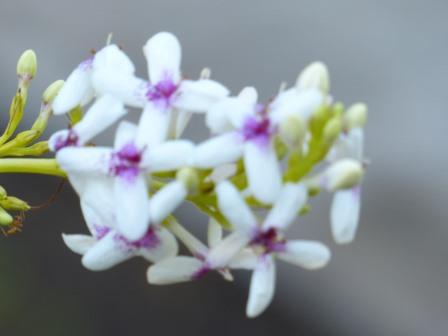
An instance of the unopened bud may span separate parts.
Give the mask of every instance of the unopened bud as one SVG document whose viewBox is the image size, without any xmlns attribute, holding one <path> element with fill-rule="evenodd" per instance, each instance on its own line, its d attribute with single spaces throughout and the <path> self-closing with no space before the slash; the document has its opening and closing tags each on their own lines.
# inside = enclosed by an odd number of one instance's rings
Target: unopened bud
<svg viewBox="0 0 448 336">
<path fill-rule="evenodd" d="M 37 60 L 35 52 L 33 50 L 29 49 L 24 52 L 19 59 L 17 65 L 17 73 L 20 78 L 24 80 L 29 80 L 36 76 L 37 68 Z"/>
<path fill-rule="evenodd" d="M 324 137 L 326 142 L 328 143 L 332 143 L 339 135 L 342 129 L 342 123 L 340 118 L 338 117 L 334 117 L 327 122 L 324 128 Z"/>
<path fill-rule="evenodd" d="M 63 86 L 64 85 L 64 81 L 62 80 L 58 80 L 54 82 L 44 91 L 42 98 L 43 103 L 46 104 L 52 102 L 59 92 Z"/>
<path fill-rule="evenodd" d="M 0 201 L 0 206 L 4 208 L 4 209 L 16 211 L 26 211 L 30 209 L 30 206 L 24 201 L 16 197 L 10 196 L 9 196 L 4 199 Z"/>
<path fill-rule="evenodd" d="M 13 221 L 13 218 L 7 211 L 0 207 L 0 226 L 7 226 L 11 225 Z"/>
<path fill-rule="evenodd" d="M 306 133 L 306 125 L 300 117 L 296 116 L 290 116 L 282 121 L 280 125 L 280 129 L 279 129 L 281 137 L 290 145 L 297 145 L 301 143 Z"/>
<path fill-rule="evenodd" d="M 176 177 L 177 180 L 182 182 L 185 186 L 190 192 L 194 192 L 197 190 L 199 183 L 199 177 L 197 172 L 196 169 L 192 168 L 182 168 L 177 172 Z"/>
<path fill-rule="evenodd" d="M 368 110 L 366 105 L 362 103 L 358 103 L 353 105 L 347 110 L 345 117 L 345 120 L 346 124 L 349 129 L 354 128 L 360 127 L 360 128 L 364 127 L 365 124 L 367 120 L 367 110 Z"/>
<path fill-rule="evenodd" d="M 330 191 L 334 191 L 342 189 L 348 189 L 353 187 L 357 185 L 361 180 L 363 176 L 364 172 L 361 163 L 355 160 L 351 159 L 342 159 L 332 164 L 324 173 L 322 177 L 322 183 L 324 187 Z"/>
<path fill-rule="evenodd" d="M 314 62 L 307 66 L 299 75 L 296 86 L 300 89 L 315 89 L 319 90 L 324 93 L 328 93 L 330 85 L 329 73 L 327 68 L 325 64 L 321 62 Z"/>
<path fill-rule="evenodd" d="M 7 194 L 6 190 L 1 186 L 0 187 L 0 200 L 4 199 L 5 197 L 6 199 Z"/>
<path fill-rule="evenodd" d="M 210 79 L 211 75 L 211 69 L 206 67 L 202 69 L 200 75 L 200 79 Z"/>
</svg>

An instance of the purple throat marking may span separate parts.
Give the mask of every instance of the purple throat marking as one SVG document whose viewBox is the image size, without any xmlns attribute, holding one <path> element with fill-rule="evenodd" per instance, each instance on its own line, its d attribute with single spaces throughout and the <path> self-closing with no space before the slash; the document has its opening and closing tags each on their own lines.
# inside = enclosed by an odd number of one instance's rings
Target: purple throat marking
<svg viewBox="0 0 448 336">
<path fill-rule="evenodd" d="M 209 265 L 206 263 L 204 263 L 204 265 L 192 275 L 192 280 L 198 280 L 202 278 L 207 274 L 209 273 L 211 269 Z"/>
<path fill-rule="evenodd" d="M 175 98 L 178 87 L 168 75 L 165 78 L 154 85 L 149 84 L 147 90 L 146 94 L 146 98 L 151 101 L 157 106 L 162 108 L 166 108 L 170 106 Z"/>
<path fill-rule="evenodd" d="M 128 180 L 132 181 L 138 176 L 140 169 L 139 167 L 142 157 L 141 153 L 137 147 L 132 143 L 128 143 L 123 146 L 119 151 L 112 154 L 112 157 L 110 170 L 112 175 L 117 176 L 123 177 Z"/>
<path fill-rule="evenodd" d="M 243 126 L 242 130 L 242 134 L 245 141 L 254 141 L 261 144 L 267 144 L 273 132 L 269 118 L 263 117 L 264 118 L 259 118 L 251 116 L 246 119 Z"/>
<path fill-rule="evenodd" d="M 155 248 L 160 244 L 160 240 L 154 229 L 150 227 L 144 236 L 140 239 L 136 241 L 130 241 L 120 234 L 117 233 L 114 238 L 116 242 L 125 248 L 130 250 L 139 249 L 151 249 Z"/>
<path fill-rule="evenodd" d="M 79 138 L 75 131 L 72 129 L 70 129 L 66 137 L 62 136 L 57 137 L 55 144 L 55 151 L 58 151 L 63 148 L 68 147 L 77 146 L 78 144 Z"/>
<path fill-rule="evenodd" d="M 95 237 L 98 241 L 99 240 L 105 237 L 111 230 L 109 227 L 97 225 L 98 224 L 94 224 L 93 227 L 93 228 L 95 232 Z"/>
<path fill-rule="evenodd" d="M 265 253 L 280 252 L 284 251 L 286 247 L 286 240 L 280 237 L 278 230 L 274 228 L 270 228 L 267 230 L 260 230 L 256 232 L 251 242 L 251 245 L 259 246 L 264 247 Z"/>
</svg>

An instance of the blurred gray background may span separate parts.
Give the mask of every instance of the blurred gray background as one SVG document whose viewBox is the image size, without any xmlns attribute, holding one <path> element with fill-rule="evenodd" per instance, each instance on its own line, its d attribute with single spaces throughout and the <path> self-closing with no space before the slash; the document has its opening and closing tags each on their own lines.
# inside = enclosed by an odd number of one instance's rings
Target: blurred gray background
<svg viewBox="0 0 448 336">
<path fill-rule="evenodd" d="M 331 72 L 333 96 L 347 104 L 365 101 L 370 109 L 367 131 L 367 155 L 372 161 L 365 183 L 361 224 L 356 241 L 350 246 L 334 246 L 328 226 L 329 194 L 314 202 L 313 213 L 292 231 L 298 237 L 319 239 L 329 244 L 334 254 L 331 264 L 322 271 L 309 272 L 281 264 L 275 300 L 265 314 L 253 321 L 243 317 L 249 276 L 239 273 L 235 284 L 226 283 L 214 275 L 199 282 L 168 287 L 147 287 L 144 275 L 146 263 L 136 260 L 102 273 L 91 273 L 81 267 L 79 257 L 67 250 L 60 239 L 60 232 L 79 232 L 83 226 L 75 195 L 68 185 L 53 207 L 30 214 L 22 234 L 6 239 L 0 237 L 0 335 L 129 335 L 133 334 L 200 335 L 446 335 L 448 328 L 448 245 L 446 155 L 448 52 L 448 4 L 447 0 L 337 1 L 309 0 L 258 1 L 168 0 L 114 1 L 48 1 L 17 0 L 0 3 L 0 123 L 6 125 L 8 104 L 15 90 L 15 63 L 22 50 L 34 48 L 39 58 L 38 76 L 33 84 L 24 127 L 30 125 L 38 110 L 40 94 L 51 81 L 67 76 L 73 67 L 88 55 L 91 48 L 101 48 L 109 32 L 114 32 L 114 39 L 135 61 L 141 76 L 147 76 L 141 47 L 152 34 L 165 29 L 177 34 L 183 46 L 183 72 L 193 78 L 205 65 L 212 68 L 214 77 L 227 85 L 234 93 L 246 85 L 255 85 L 265 100 L 275 93 L 281 81 L 293 82 L 299 70 L 315 59 L 326 62 Z M 51 177 L 0 175 L 0 182 L 11 193 L 38 205 L 55 190 L 59 180 Z M 180 215 L 189 225 L 198 225 L 195 212 L 186 207 Z M 48 134 L 66 125 L 64 117 L 53 118 Z M 189 135 L 204 136 L 200 121 L 195 128 L 189 128 Z"/>
</svg>

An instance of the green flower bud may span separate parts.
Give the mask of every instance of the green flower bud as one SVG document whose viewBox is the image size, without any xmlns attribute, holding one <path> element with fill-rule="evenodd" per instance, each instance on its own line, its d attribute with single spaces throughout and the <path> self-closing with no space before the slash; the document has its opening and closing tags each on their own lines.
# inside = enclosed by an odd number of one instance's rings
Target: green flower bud
<svg viewBox="0 0 448 336">
<path fill-rule="evenodd" d="M 187 167 L 189 168 L 183 168 L 178 171 L 176 175 L 176 179 L 184 184 L 187 189 L 192 193 L 196 192 L 199 185 L 199 177 L 197 172 L 196 169 Z"/>
<path fill-rule="evenodd" d="M 1 186 L 0 187 L 0 200 L 1 200 L 7 197 L 7 193 L 5 189 Z"/>
<path fill-rule="evenodd" d="M 17 73 L 19 77 L 25 80 L 29 80 L 36 76 L 37 68 L 37 60 L 35 52 L 33 50 L 29 49 L 24 52 L 19 59 L 17 65 Z"/>
<path fill-rule="evenodd" d="M 24 201 L 16 197 L 10 196 L 9 196 L 4 199 L 0 201 L 0 206 L 4 208 L 4 209 L 16 211 L 26 211 L 30 209 L 30 206 Z"/>
<path fill-rule="evenodd" d="M 345 117 L 345 122 L 347 126 L 349 129 L 359 127 L 363 128 L 366 123 L 367 119 L 367 110 L 368 110 L 366 105 L 362 103 L 358 103 L 353 105 L 347 110 Z"/>
<path fill-rule="evenodd" d="M 283 121 L 280 125 L 280 129 L 279 129 L 281 137 L 285 140 L 288 144 L 293 146 L 298 145 L 302 142 L 306 133 L 306 126 L 304 122 L 300 117 L 296 116 L 290 116 Z"/>
<path fill-rule="evenodd" d="M 340 118 L 338 117 L 334 117 L 327 122 L 324 128 L 324 138 L 327 143 L 332 143 L 339 135 L 342 129 L 342 123 Z"/>
<path fill-rule="evenodd" d="M 7 226 L 11 225 L 13 221 L 13 218 L 7 211 L 0 207 L 0 226 Z"/>
<path fill-rule="evenodd" d="M 62 80 L 58 80 L 54 82 L 44 91 L 42 98 L 43 103 L 46 104 L 52 102 L 59 92 L 63 86 L 64 85 L 64 81 Z"/>
<path fill-rule="evenodd" d="M 317 89 L 326 94 L 329 92 L 330 85 L 330 81 L 328 69 L 324 63 L 320 62 L 314 62 L 307 66 L 300 74 L 297 80 L 297 84 L 296 84 L 299 89 Z"/>
<path fill-rule="evenodd" d="M 330 166 L 325 172 L 323 176 L 323 180 L 326 188 L 331 191 L 335 191 L 343 189 L 348 189 L 353 187 L 360 183 L 364 173 L 361 163 L 355 160 L 351 159 L 341 159 Z"/>
</svg>

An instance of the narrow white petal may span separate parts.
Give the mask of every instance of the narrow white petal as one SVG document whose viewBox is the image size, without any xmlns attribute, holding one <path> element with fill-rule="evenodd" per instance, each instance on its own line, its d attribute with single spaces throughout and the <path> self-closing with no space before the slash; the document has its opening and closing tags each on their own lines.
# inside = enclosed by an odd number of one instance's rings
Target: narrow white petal
<svg viewBox="0 0 448 336">
<path fill-rule="evenodd" d="M 167 139 L 171 120 L 171 110 L 159 109 L 157 106 L 150 102 L 148 102 L 145 106 L 144 110 L 141 116 L 139 123 L 137 135 L 137 144 L 141 149 L 145 146 L 153 147 L 163 142 Z"/>
<path fill-rule="evenodd" d="M 150 211 L 151 222 L 156 223 L 160 223 L 180 205 L 185 199 L 188 193 L 186 188 L 182 182 L 178 181 L 173 181 L 168 184 L 152 196 L 150 203 Z"/>
<path fill-rule="evenodd" d="M 251 236 L 245 232 L 241 232 L 235 231 L 218 243 L 215 247 L 211 249 L 207 258 L 207 262 L 215 269 L 220 268 L 227 266 L 232 259 L 247 245 L 251 238 Z"/>
<path fill-rule="evenodd" d="M 317 269 L 324 267 L 329 261 L 331 256 L 330 250 L 326 246 L 319 242 L 313 241 L 297 240 L 293 240 L 286 243 L 286 250 L 277 254 L 278 258 L 293 264 L 297 266 L 303 267 L 310 270 Z"/>
<path fill-rule="evenodd" d="M 119 242 L 117 242 L 116 232 L 112 231 L 105 236 L 100 240 L 91 248 L 85 253 L 82 259 L 82 264 L 88 269 L 94 271 L 100 271 L 108 269 L 120 263 L 129 259 L 134 255 L 133 251 L 123 246 L 121 246 Z"/>
<path fill-rule="evenodd" d="M 152 172 L 171 171 L 179 168 L 191 166 L 193 163 L 194 143 L 186 140 L 174 140 L 172 141 L 168 141 L 145 151 L 143 157 L 142 166 L 147 167 Z"/>
<path fill-rule="evenodd" d="M 265 227 L 272 227 L 282 229 L 286 229 L 294 220 L 305 204 L 307 197 L 307 188 L 302 184 L 298 184 L 288 183 L 283 186 L 276 200 L 263 225 Z"/>
<path fill-rule="evenodd" d="M 258 94 L 257 90 L 253 87 L 244 87 L 238 95 L 238 99 L 239 99 L 244 102 L 253 106 L 257 103 L 258 99 Z"/>
<path fill-rule="evenodd" d="M 251 210 L 234 185 L 227 181 L 223 181 L 217 185 L 216 190 L 218 201 L 218 205 L 222 213 L 237 230 L 247 232 L 256 227 L 257 221 Z"/>
<path fill-rule="evenodd" d="M 175 107 L 183 110 L 203 113 L 207 111 L 210 107 L 221 99 L 225 98 L 229 93 L 228 89 L 221 84 L 215 81 L 207 79 L 197 80 L 199 81 L 184 80 L 182 81 L 179 89 L 179 95 L 174 103 Z"/>
<path fill-rule="evenodd" d="M 261 257 L 252 275 L 251 280 L 248 302 L 247 303 L 246 312 L 247 316 L 251 318 L 256 317 L 262 313 L 269 305 L 272 301 L 275 289 L 275 283 L 276 273 L 274 260 L 271 255 L 265 255 L 267 256 Z"/>
<path fill-rule="evenodd" d="M 196 146 L 194 154 L 194 166 L 200 168 L 212 168 L 227 164 L 236 162 L 243 154 L 244 144 L 239 134 L 235 132 L 231 132 L 210 139 Z"/>
<path fill-rule="evenodd" d="M 235 129 L 230 120 L 230 113 L 226 104 L 217 103 L 212 105 L 206 114 L 206 124 L 209 129 L 211 133 L 222 133 L 231 131 Z"/>
<path fill-rule="evenodd" d="M 134 141 L 137 133 L 137 125 L 134 124 L 127 121 L 122 121 L 117 128 L 117 130 L 115 135 L 114 148 L 117 150 L 121 149 L 124 145 L 135 142 Z"/>
<path fill-rule="evenodd" d="M 131 75 L 135 72 L 135 68 L 132 62 L 129 58 L 120 48 L 115 45 L 108 45 L 96 53 L 93 63 L 93 67 L 94 71 L 102 71 L 100 70 L 118 72 L 125 74 Z"/>
<path fill-rule="evenodd" d="M 92 82 L 95 89 L 100 95 L 110 95 L 121 101 L 127 105 L 138 108 L 142 108 L 146 103 L 146 96 L 145 96 L 148 86 L 148 82 L 129 74 L 102 69 L 94 72 L 92 76 Z"/>
<path fill-rule="evenodd" d="M 253 270 L 256 266 L 258 264 L 258 260 L 259 256 L 255 253 L 254 253 L 252 249 L 248 248 L 241 250 L 229 263 L 229 267 L 232 269 L 240 269 Z"/>
<path fill-rule="evenodd" d="M 91 80 L 92 72 L 91 67 L 87 65 L 83 62 L 69 75 L 62 88 L 53 102 L 52 106 L 54 114 L 61 114 L 66 113 L 81 103 L 81 102 L 86 103 L 86 97 L 92 97 L 92 78 Z"/>
<path fill-rule="evenodd" d="M 132 179 L 116 176 L 114 184 L 114 199 L 116 203 L 116 213 L 118 229 L 121 234 L 128 240 L 133 241 L 140 239 L 147 231 L 150 223 L 149 218 L 149 202 L 148 193 L 145 176 L 140 174 Z"/>
<path fill-rule="evenodd" d="M 89 109 L 81 121 L 74 126 L 74 130 L 79 138 L 79 144 L 86 144 L 94 137 L 109 127 L 126 114 L 127 110 L 124 108 L 123 103 L 112 96 L 106 95 L 97 100 Z"/>
<path fill-rule="evenodd" d="M 208 248 L 198 239 L 188 231 L 181 225 L 175 220 L 169 220 L 169 229 L 187 248 L 193 255 L 204 257 L 208 252 Z"/>
<path fill-rule="evenodd" d="M 262 145 L 248 141 L 244 147 L 244 162 L 249 184 L 249 188 L 256 199 L 264 203 L 269 204 L 273 203 L 276 199 L 280 191 L 282 183 L 282 180 L 280 168 L 273 145 L 270 143 L 266 145 Z"/>
<path fill-rule="evenodd" d="M 348 190 L 342 190 L 335 193 L 333 198 L 331 210 L 331 227 L 334 240 L 339 244 L 346 244 L 352 242 L 355 236 L 358 225 L 361 205 L 360 194 L 360 187 L 356 187 Z"/>
<path fill-rule="evenodd" d="M 349 131 L 350 145 L 350 157 L 351 157 L 359 161 L 362 161 L 364 157 L 363 156 L 364 134 L 364 130 L 361 128 L 353 128 L 353 129 Z"/>
<path fill-rule="evenodd" d="M 169 76 L 176 84 L 180 79 L 181 47 L 179 41 L 173 34 L 166 32 L 161 32 L 149 39 L 143 49 L 148 63 L 148 72 L 151 83 L 155 84 Z"/>
<path fill-rule="evenodd" d="M 91 236 L 87 235 L 77 234 L 62 234 L 62 237 L 64 242 L 69 249 L 75 253 L 82 255 L 86 253 L 96 242 L 96 239 Z"/>
<path fill-rule="evenodd" d="M 225 120 L 222 116 L 227 115 L 229 121 L 233 126 L 234 128 L 239 129 L 243 126 L 246 119 L 251 116 L 255 114 L 255 105 L 251 104 L 244 100 L 240 99 L 237 97 L 229 97 L 221 100 L 215 104 L 210 107 L 210 112 L 221 116 L 220 119 Z"/>
<path fill-rule="evenodd" d="M 192 116 L 193 116 L 193 112 L 190 111 L 178 110 L 177 113 L 175 120 L 174 125 L 172 125 L 171 136 L 174 138 L 179 138 L 183 133 L 185 129 L 190 121 Z"/>
<path fill-rule="evenodd" d="M 208 225 L 208 236 L 207 234 L 208 240 L 208 246 L 211 248 L 215 247 L 218 243 L 222 241 L 223 237 L 223 231 L 222 227 L 215 219 L 211 218 L 210 219 Z"/>
<path fill-rule="evenodd" d="M 112 151 L 110 148 L 104 147 L 66 147 L 57 152 L 56 159 L 59 164 L 61 169 L 69 173 L 88 173 L 107 174 L 109 169 L 110 159 Z"/>
<path fill-rule="evenodd" d="M 153 262 L 157 262 L 167 258 L 171 258 L 176 256 L 178 252 L 178 245 L 176 240 L 170 232 L 163 228 L 154 231 L 158 241 L 154 246 L 149 246 L 145 248 L 140 248 L 137 253 L 149 261 Z"/>
<path fill-rule="evenodd" d="M 148 268 L 147 277 L 149 283 L 158 285 L 171 284 L 193 280 L 195 274 L 200 271 L 203 266 L 203 262 L 193 257 L 179 256 L 177 257 L 171 258 L 161 261 L 156 264 Z"/>
</svg>

